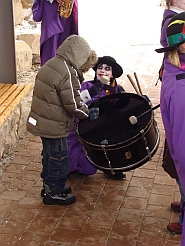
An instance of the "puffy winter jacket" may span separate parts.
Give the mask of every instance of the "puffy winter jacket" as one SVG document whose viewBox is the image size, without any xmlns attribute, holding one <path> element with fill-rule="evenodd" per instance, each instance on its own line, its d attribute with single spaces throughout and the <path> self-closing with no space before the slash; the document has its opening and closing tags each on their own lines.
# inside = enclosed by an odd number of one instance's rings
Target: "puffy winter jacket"
<svg viewBox="0 0 185 246">
<path fill-rule="evenodd" d="M 36 77 L 31 108 L 27 122 L 27 130 L 34 135 L 49 138 L 56 138 L 67 137 L 69 132 L 73 126 L 73 116 L 80 118 L 84 118 L 88 117 L 88 106 L 82 102 L 80 95 L 80 81 L 82 81 L 82 73 L 80 69 L 87 61 L 91 54 L 91 50 L 87 42 L 83 38 L 76 35 L 72 35 L 63 42 L 63 44 L 58 48 L 56 56 L 50 60 L 41 67 Z"/>
</svg>

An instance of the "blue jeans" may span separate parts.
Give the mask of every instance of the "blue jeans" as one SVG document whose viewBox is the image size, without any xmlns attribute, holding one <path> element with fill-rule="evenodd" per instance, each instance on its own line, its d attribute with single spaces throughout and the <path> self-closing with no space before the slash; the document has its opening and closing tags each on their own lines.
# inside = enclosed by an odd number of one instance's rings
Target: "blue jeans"
<svg viewBox="0 0 185 246">
<path fill-rule="evenodd" d="M 55 193 L 62 193 L 64 189 L 65 183 L 67 180 L 67 173 L 69 166 L 68 153 L 68 149 L 67 138 L 63 138 L 55 139 L 45 138 L 41 137 L 43 149 L 42 152 L 42 168 L 41 177 L 43 180 L 43 182 L 47 184 L 52 192 Z"/>
<path fill-rule="evenodd" d="M 176 181 L 179 186 L 180 195 L 181 195 L 180 205 L 181 211 L 183 209 L 183 207 L 185 200 L 185 196 L 182 190 L 181 185 L 179 180 L 176 180 Z M 183 220 L 183 216 L 182 212 L 180 212 L 179 218 L 179 222 L 178 220 L 179 224 L 183 225 L 182 224 Z"/>
</svg>

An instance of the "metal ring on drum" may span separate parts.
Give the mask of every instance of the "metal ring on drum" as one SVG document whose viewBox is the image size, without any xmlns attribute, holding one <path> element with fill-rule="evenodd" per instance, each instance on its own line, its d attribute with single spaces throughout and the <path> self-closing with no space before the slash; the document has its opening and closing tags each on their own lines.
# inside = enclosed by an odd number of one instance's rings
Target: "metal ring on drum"
<svg viewBox="0 0 185 246">
<path fill-rule="evenodd" d="M 104 171 L 108 170 L 112 172 L 113 175 L 115 171 L 125 172 L 132 170 L 141 166 L 149 161 L 157 151 L 160 141 L 159 132 L 154 119 L 154 114 L 152 110 L 138 120 L 137 124 L 131 124 L 128 118 L 133 115 L 138 116 L 151 108 L 151 104 L 143 97 L 139 95 L 131 93 L 123 93 L 121 94 L 116 94 L 103 97 L 99 99 L 99 116 L 97 120 L 93 121 L 89 121 L 89 119 L 78 120 L 76 131 L 80 142 L 83 146 L 85 150 L 85 154 L 90 162 L 98 169 Z M 91 108 L 95 105 L 95 101 L 88 106 Z"/>
</svg>

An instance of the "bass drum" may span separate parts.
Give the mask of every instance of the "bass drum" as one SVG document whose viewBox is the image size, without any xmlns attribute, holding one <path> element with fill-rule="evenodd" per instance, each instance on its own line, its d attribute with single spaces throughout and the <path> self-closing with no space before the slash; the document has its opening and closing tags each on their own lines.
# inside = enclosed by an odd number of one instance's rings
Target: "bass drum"
<svg viewBox="0 0 185 246">
<path fill-rule="evenodd" d="M 139 167 L 149 161 L 156 152 L 159 145 L 159 132 L 154 119 L 153 110 L 139 118 L 137 124 L 132 125 L 129 120 L 129 116 L 138 116 L 151 108 L 151 104 L 143 97 L 132 93 L 123 93 L 121 94 L 116 94 L 107 96 L 100 98 L 98 103 L 99 111 L 99 116 L 97 120 L 90 121 L 89 119 L 78 120 L 76 130 L 79 140 L 83 146 L 86 155 L 90 162 L 98 169 L 104 171 L 112 171 L 110 172 L 118 171 L 125 172 Z M 97 103 L 96 101 L 89 105 L 89 108 L 95 107 Z"/>
</svg>

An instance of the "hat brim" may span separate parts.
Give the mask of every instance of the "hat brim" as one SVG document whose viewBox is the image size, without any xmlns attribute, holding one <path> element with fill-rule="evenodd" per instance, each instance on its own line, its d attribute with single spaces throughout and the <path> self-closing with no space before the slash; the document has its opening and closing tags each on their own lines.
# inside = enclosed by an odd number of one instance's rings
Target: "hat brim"
<svg viewBox="0 0 185 246">
<path fill-rule="evenodd" d="M 177 47 L 183 43 L 185 42 L 185 41 L 183 41 L 179 43 L 174 45 L 163 48 L 156 49 L 154 50 L 158 53 L 168 52 L 172 51 Z"/>
<path fill-rule="evenodd" d="M 100 57 L 102 58 L 99 58 L 97 62 L 93 68 L 94 71 L 96 71 L 98 67 L 99 64 L 106 64 L 112 67 L 113 73 L 114 78 L 118 78 L 119 77 L 123 74 L 123 70 L 121 66 L 117 63 L 110 60 L 104 57 Z"/>
</svg>

